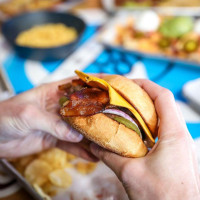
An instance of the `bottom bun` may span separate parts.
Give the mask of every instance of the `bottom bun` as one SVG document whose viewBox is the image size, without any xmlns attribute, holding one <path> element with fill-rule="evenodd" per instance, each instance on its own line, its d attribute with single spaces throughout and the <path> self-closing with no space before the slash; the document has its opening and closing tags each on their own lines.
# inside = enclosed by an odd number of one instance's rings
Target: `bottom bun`
<svg viewBox="0 0 200 200">
<path fill-rule="evenodd" d="M 136 132 L 126 127 L 122 124 L 120 124 L 112 119 L 101 113 L 100 114 L 96 114 L 92 116 L 82 117 L 83 116 L 75 117 L 66 117 L 63 119 L 67 122 L 74 128 L 80 132 L 88 139 L 96 143 L 104 148 L 123 156 L 128 157 L 140 157 L 145 156 L 148 150 L 141 138 L 140 138 Z"/>
</svg>

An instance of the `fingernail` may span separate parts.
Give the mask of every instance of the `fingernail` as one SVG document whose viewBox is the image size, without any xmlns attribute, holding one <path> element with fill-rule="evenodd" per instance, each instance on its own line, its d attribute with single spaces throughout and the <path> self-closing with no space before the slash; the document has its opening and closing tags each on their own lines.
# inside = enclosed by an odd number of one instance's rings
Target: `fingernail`
<svg viewBox="0 0 200 200">
<path fill-rule="evenodd" d="M 73 142 L 80 142 L 83 138 L 83 136 L 77 131 L 71 127 L 69 125 L 62 122 L 58 122 L 56 126 L 56 132 L 58 137 L 62 140 Z"/>
<path fill-rule="evenodd" d="M 83 139 L 83 135 L 79 133 L 79 132 L 74 129 L 70 127 L 70 130 L 68 134 L 68 138 L 70 138 L 72 142 L 79 142 Z"/>
</svg>

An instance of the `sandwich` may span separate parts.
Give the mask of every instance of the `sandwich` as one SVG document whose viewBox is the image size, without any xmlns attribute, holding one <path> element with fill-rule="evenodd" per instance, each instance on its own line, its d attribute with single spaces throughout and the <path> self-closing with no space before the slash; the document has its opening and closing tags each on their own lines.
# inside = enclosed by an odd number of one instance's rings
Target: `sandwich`
<svg viewBox="0 0 200 200">
<path fill-rule="evenodd" d="M 76 70 L 76 73 L 80 79 L 75 79 L 70 83 L 59 86 L 59 90 L 63 92 L 64 96 L 60 100 L 60 114 L 65 121 L 85 136 L 89 140 L 97 144 L 106 149 L 125 157 L 141 157 L 146 155 L 148 151 L 155 143 L 155 139 L 157 136 L 157 127 L 158 119 L 154 105 L 148 94 L 139 86 L 133 81 L 119 75 L 111 75 L 105 76 L 101 79 L 97 77 L 90 75 L 84 73 Z"/>
</svg>

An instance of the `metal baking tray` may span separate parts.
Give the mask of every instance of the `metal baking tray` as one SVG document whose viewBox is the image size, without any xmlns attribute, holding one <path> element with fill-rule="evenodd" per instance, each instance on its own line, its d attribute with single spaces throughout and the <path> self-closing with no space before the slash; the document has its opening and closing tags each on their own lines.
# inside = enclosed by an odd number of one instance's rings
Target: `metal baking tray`
<svg viewBox="0 0 200 200">
<path fill-rule="evenodd" d="M 5 169 L 8 173 L 12 175 L 25 190 L 30 194 L 33 199 L 38 200 L 44 200 L 35 190 L 25 179 L 12 165 L 13 164 L 11 164 L 5 159 L 0 159 L 0 163 Z"/>
</svg>

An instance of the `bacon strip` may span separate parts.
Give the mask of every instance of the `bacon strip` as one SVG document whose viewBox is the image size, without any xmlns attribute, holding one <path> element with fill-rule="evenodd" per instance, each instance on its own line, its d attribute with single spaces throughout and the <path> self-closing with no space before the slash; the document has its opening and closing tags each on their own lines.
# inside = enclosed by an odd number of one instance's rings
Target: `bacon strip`
<svg viewBox="0 0 200 200">
<path fill-rule="evenodd" d="M 63 116 L 67 117 L 78 116 L 84 116 L 93 115 L 98 113 L 104 110 L 105 106 L 109 103 L 109 96 L 107 91 L 104 91 L 97 88 L 83 88 L 83 89 L 74 93 L 69 96 L 69 103 L 60 110 L 60 114 Z"/>
<path fill-rule="evenodd" d="M 83 87 L 87 85 L 85 82 L 80 79 L 73 79 L 72 82 L 72 86 L 83 86 Z"/>
<path fill-rule="evenodd" d="M 68 83 L 61 85 L 58 86 L 59 91 L 64 92 L 65 95 L 69 95 L 77 91 L 78 91 L 87 86 L 87 84 L 83 81 L 80 79 L 75 79 L 70 83 Z"/>
</svg>

